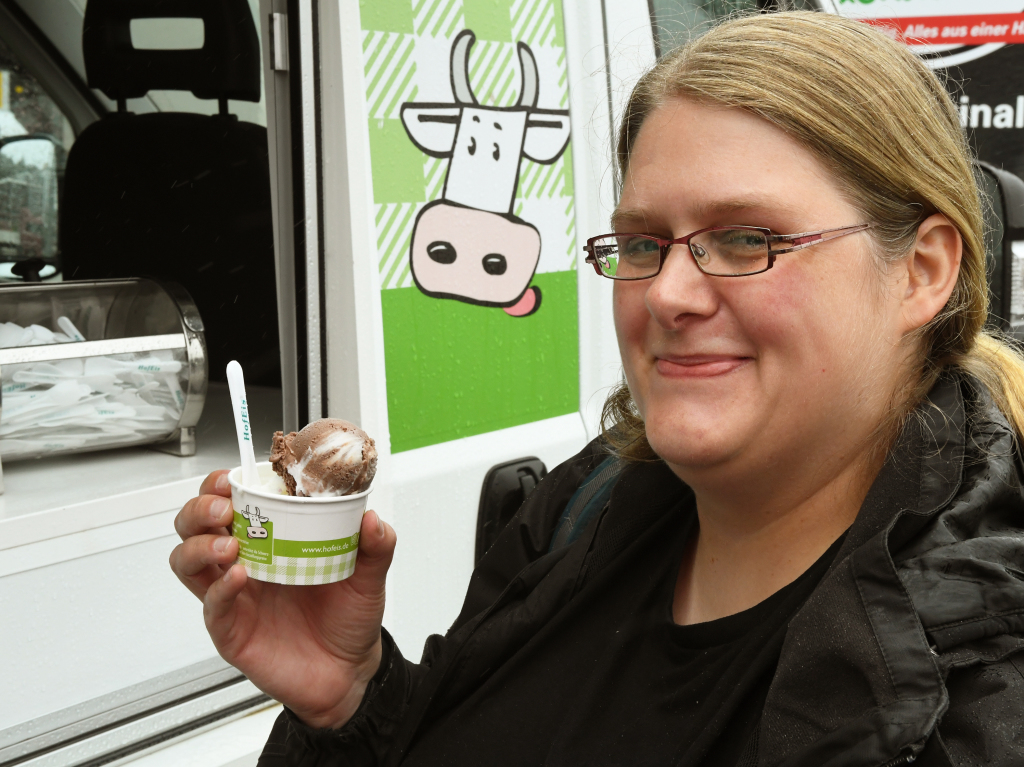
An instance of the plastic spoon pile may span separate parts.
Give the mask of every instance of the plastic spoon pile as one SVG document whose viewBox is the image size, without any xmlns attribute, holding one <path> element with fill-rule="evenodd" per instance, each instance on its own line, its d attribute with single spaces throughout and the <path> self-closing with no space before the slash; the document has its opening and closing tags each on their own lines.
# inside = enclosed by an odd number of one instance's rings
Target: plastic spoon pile
<svg viewBox="0 0 1024 767">
<path fill-rule="evenodd" d="M 149 441 L 173 431 L 179 420 L 185 399 L 178 377 L 183 365 L 170 350 L 46 362 L 5 365 L 1 372 L 2 410 L 0 414 L 0 457 L 6 458 Z M 61 316 L 57 321 L 60 333 L 38 325 L 23 327 L 13 323 L 0 323 L 0 348 L 82 342 L 85 338 L 68 318 Z"/>
</svg>

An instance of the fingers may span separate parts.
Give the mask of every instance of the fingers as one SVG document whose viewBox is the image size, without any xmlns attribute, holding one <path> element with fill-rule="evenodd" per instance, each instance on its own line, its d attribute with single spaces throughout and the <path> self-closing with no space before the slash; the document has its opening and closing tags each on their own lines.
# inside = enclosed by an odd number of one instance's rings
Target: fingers
<svg viewBox="0 0 1024 767">
<path fill-rule="evenodd" d="M 230 567 L 236 558 L 238 551 L 238 543 L 235 538 L 225 535 L 199 535 L 188 538 L 173 550 L 169 559 L 171 569 L 183 584 L 199 598 L 203 599 L 209 587 L 222 576 L 226 567 Z"/>
<path fill-rule="evenodd" d="M 238 550 L 238 540 L 231 536 L 202 535 L 191 537 L 176 547 L 172 554 L 172 568 L 179 577 L 191 577 L 202 571 L 206 566 L 211 564 L 226 565 L 232 563 L 237 556 Z"/>
<path fill-rule="evenodd" d="M 217 528 L 230 528 L 232 519 L 230 486 L 227 478 L 228 470 L 218 470 L 208 475 L 201 484 L 199 496 L 188 501 L 176 517 L 174 522 L 176 531 L 183 540 L 191 536 L 203 534 Z"/>
<path fill-rule="evenodd" d="M 233 514 L 227 470 L 211 472 L 201 484 L 200 496 L 187 501 L 174 520 L 174 528 L 184 542 L 172 551 L 169 560 L 172 571 L 192 593 L 202 600 L 211 584 L 223 575 L 224 568 L 236 559 L 238 544 L 230 534 Z"/>
<path fill-rule="evenodd" d="M 199 493 L 201 495 L 217 495 L 230 498 L 231 494 L 231 489 L 228 480 L 228 476 L 229 470 L 218 470 L 209 474 L 202 482 Z"/>
<path fill-rule="evenodd" d="M 230 499 L 216 495 L 202 495 L 186 502 L 174 521 L 175 530 L 183 540 L 221 528 L 230 528 L 232 521 L 232 504 Z"/>
<path fill-rule="evenodd" d="M 230 639 L 230 630 L 234 615 L 233 609 L 236 599 L 246 585 L 247 575 L 243 564 L 234 564 L 208 587 L 204 601 L 204 616 L 207 627 L 217 646 Z"/>
<path fill-rule="evenodd" d="M 397 536 L 393 528 L 381 519 L 372 509 L 364 514 L 361 525 L 358 556 L 355 571 L 349 580 L 350 587 L 368 596 L 375 596 L 383 593 L 387 572 L 391 564 L 397 542 Z"/>
</svg>

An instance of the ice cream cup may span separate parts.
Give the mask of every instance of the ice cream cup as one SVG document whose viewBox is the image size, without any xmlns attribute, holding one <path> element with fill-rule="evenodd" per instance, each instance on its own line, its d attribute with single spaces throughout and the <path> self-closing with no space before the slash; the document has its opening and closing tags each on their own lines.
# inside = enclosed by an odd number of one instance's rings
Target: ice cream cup
<svg viewBox="0 0 1024 767">
<path fill-rule="evenodd" d="M 289 496 L 282 490 L 276 493 L 274 486 L 278 479 L 269 462 L 256 465 L 264 487 L 254 488 L 241 486 L 241 467 L 228 473 L 234 512 L 232 532 L 239 542 L 238 562 L 243 564 L 249 576 L 265 582 L 293 585 L 311 585 L 338 582 L 354 573 L 362 517 L 371 488 L 361 493 L 343 496 L 310 498 Z"/>
</svg>

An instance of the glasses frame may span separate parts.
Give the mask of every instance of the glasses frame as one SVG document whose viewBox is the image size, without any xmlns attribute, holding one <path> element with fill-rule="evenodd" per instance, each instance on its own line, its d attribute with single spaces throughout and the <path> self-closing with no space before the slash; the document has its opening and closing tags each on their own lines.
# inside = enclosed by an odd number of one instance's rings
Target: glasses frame
<svg viewBox="0 0 1024 767">
<path fill-rule="evenodd" d="M 672 245 L 686 245 L 699 270 L 706 275 L 721 277 L 737 277 L 748 276 L 765 272 L 772 268 L 778 255 L 794 252 L 818 243 L 825 242 L 872 228 L 873 224 L 859 224 L 818 231 L 784 235 L 772 233 L 770 229 L 743 225 L 709 227 L 695 231 L 683 237 L 674 239 L 666 239 L 647 234 L 622 232 L 605 234 L 590 238 L 583 250 L 588 253 L 584 261 L 594 266 L 596 272 L 601 276 L 612 280 L 631 281 L 650 279 L 660 274 Z M 765 267 L 756 271 L 736 274 L 720 274 L 703 269 L 689 242 L 695 237 L 706 232 L 721 230 L 750 230 L 759 232 L 765 236 L 768 244 L 768 261 Z M 641 277 L 624 277 L 610 276 L 602 271 L 594 249 L 596 241 L 613 237 L 635 237 L 657 242 L 660 250 L 660 259 L 657 271 L 652 274 Z M 790 243 L 789 247 L 772 249 L 772 244 Z"/>
</svg>

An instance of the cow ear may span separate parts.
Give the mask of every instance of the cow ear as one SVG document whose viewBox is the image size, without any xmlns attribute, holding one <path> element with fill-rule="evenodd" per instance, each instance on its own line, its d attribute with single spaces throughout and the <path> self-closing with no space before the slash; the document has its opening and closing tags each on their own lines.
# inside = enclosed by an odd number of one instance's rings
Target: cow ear
<svg viewBox="0 0 1024 767">
<path fill-rule="evenodd" d="M 570 138 L 570 123 L 567 115 L 553 112 L 533 111 L 529 115 L 526 125 L 526 132 L 523 149 L 523 154 L 532 161 L 543 164 L 553 163 L 563 152 Z"/>
<path fill-rule="evenodd" d="M 449 105 L 407 103 L 402 106 L 401 117 L 404 126 L 412 142 L 423 152 L 434 157 L 445 157 L 451 155 L 461 112 L 461 107 Z"/>
</svg>

